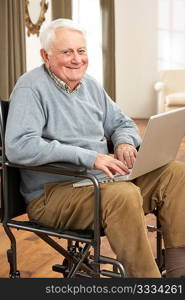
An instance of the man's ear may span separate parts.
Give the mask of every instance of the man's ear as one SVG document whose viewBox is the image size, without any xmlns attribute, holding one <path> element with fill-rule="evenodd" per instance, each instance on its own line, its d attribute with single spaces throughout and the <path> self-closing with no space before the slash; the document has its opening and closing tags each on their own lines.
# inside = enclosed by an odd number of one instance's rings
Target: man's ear
<svg viewBox="0 0 185 300">
<path fill-rule="evenodd" d="M 42 48 L 40 51 L 40 54 L 47 68 L 48 67 L 49 69 L 49 61 L 48 54 L 45 49 Z"/>
</svg>

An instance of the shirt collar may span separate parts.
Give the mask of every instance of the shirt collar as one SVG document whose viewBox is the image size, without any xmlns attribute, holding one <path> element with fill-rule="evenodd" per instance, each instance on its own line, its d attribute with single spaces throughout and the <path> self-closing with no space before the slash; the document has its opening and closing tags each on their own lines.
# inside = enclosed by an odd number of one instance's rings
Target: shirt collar
<svg viewBox="0 0 185 300">
<path fill-rule="evenodd" d="M 53 79 L 57 86 L 58 86 L 63 90 L 68 93 L 73 93 L 77 91 L 80 87 L 82 83 L 82 82 L 79 83 L 76 88 L 72 90 L 65 82 L 58 77 L 49 69 L 47 69 L 48 72 L 51 78 Z"/>
</svg>

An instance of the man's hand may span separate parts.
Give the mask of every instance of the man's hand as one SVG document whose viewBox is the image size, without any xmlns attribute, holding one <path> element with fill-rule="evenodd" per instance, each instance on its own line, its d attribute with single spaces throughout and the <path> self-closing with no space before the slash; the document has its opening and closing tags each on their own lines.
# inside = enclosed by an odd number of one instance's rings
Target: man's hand
<svg viewBox="0 0 185 300">
<path fill-rule="evenodd" d="M 94 169 L 97 169 L 103 172 L 108 176 L 111 178 L 113 178 L 115 173 L 117 173 L 121 175 L 125 175 L 125 174 L 129 173 L 128 167 L 121 161 L 117 159 L 110 155 L 98 154 L 94 164 Z"/>
<path fill-rule="evenodd" d="M 114 157 L 125 164 L 129 169 L 132 168 L 136 158 L 137 152 L 137 151 L 134 146 L 133 146 L 129 144 L 120 144 L 116 147 Z"/>
</svg>

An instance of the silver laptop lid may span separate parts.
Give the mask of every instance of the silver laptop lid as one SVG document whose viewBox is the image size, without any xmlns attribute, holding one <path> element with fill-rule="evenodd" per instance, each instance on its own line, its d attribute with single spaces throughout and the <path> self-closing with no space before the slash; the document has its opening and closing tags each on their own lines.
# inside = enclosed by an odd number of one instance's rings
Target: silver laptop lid
<svg viewBox="0 0 185 300">
<path fill-rule="evenodd" d="M 150 117 L 149 121 L 145 130 L 143 141 L 140 147 L 132 172 L 130 179 L 133 179 L 151 171 L 160 167 L 166 164 L 175 159 L 183 136 L 185 132 L 185 107 L 177 109 L 155 115 Z"/>
</svg>

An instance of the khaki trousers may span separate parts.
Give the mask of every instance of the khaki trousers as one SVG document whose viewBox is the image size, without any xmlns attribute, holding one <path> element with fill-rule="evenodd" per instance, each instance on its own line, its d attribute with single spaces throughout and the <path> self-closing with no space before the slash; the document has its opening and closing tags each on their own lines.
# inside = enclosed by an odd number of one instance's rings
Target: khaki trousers
<svg viewBox="0 0 185 300">
<path fill-rule="evenodd" d="M 161 277 L 153 255 L 150 243 L 148 239 L 144 213 L 149 213 L 157 206 L 159 206 L 159 218 L 162 228 L 164 240 L 164 244 L 166 248 L 181 247 L 185 247 L 185 164 L 180 162 L 173 162 L 167 165 L 140 177 L 133 182 L 120 182 L 105 184 L 101 184 L 101 207 L 102 225 L 108 240 L 112 249 L 116 255 L 118 260 L 123 263 L 127 271 L 128 277 Z M 42 223 L 56 228 L 71 229 L 81 229 L 92 228 L 93 220 L 93 186 L 77 188 L 73 188 L 71 181 L 66 183 L 46 184 L 45 189 L 45 194 L 34 200 L 29 204 L 27 210 L 29 218 L 36 220 Z"/>
</svg>

